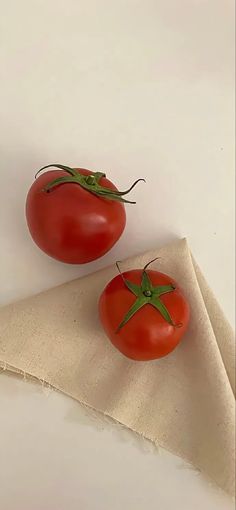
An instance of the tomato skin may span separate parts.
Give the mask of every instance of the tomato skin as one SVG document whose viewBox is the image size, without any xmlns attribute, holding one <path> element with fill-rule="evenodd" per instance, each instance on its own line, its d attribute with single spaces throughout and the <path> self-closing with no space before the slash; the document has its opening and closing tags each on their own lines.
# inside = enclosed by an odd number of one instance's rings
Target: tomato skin
<svg viewBox="0 0 236 510">
<path fill-rule="evenodd" d="M 28 193 L 26 203 L 26 219 L 31 236 L 40 249 L 52 257 L 63 262 L 73 264 L 83 264 L 99 258 L 112 248 L 123 232 L 126 222 L 125 206 L 121 203 L 96 196 L 75 183 L 68 183 L 57 186 L 48 193 L 42 190 L 45 186 L 56 178 L 68 175 L 64 170 L 52 170 L 41 174 L 33 183 Z M 100 184 L 105 187 L 114 190 L 118 189 L 108 179 L 101 177 Z M 91 171 L 84 169 L 77 169 L 82 175 L 91 175 Z"/>
<path fill-rule="evenodd" d="M 101 322 L 106 333 L 110 340 L 117 349 L 126 356 L 134 360 L 144 361 L 156 359 L 164 356 L 173 351 L 180 341 L 187 328 L 189 320 L 189 306 L 177 283 L 167 275 L 153 270 L 147 271 L 153 285 L 165 285 L 174 284 L 176 288 L 173 292 L 167 293 L 161 296 L 161 300 L 167 308 L 176 326 L 170 325 L 154 307 L 148 304 L 136 312 L 134 316 L 118 331 L 116 330 L 129 309 L 134 303 L 136 298 L 124 284 L 121 276 L 119 275 L 109 282 L 100 296 L 99 305 L 99 313 Z M 133 283 L 141 284 L 142 270 L 132 270 L 123 273 L 124 277 Z"/>
</svg>

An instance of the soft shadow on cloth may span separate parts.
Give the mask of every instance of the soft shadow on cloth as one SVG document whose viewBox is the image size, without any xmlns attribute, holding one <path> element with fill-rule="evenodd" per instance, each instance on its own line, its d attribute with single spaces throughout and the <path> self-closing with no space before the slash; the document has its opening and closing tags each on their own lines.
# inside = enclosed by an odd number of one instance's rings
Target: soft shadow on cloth
<svg viewBox="0 0 236 510">
<path fill-rule="evenodd" d="M 153 268 L 169 274 L 181 284 L 191 307 L 191 318 L 189 330 L 182 342 L 172 354 L 159 360 L 148 362 L 134 362 L 123 357 L 107 340 L 99 323 L 97 308 L 97 301 L 104 286 L 117 272 L 113 266 L 0 309 L 0 366 L 39 379 L 88 406 L 99 411 L 179 456 L 200 470 L 230 494 L 234 494 L 234 403 L 235 376 L 234 337 L 231 329 L 200 270 L 191 255 L 186 240 L 181 240 L 163 247 L 129 259 L 122 264 L 122 269 L 141 268 L 152 258 L 161 257 L 154 263 Z"/>
</svg>

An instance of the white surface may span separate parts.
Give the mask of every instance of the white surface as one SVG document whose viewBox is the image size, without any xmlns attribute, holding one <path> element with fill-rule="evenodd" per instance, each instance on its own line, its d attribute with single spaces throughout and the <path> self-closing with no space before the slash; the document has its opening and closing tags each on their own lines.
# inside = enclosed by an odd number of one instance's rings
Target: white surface
<svg viewBox="0 0 236 510">
<path fill-rule="evenodd" d="M 1 422 L 0 446 L 1 456 L 0 479 L 1 506 L 2 510 L 127 510 L 173 510 L 234 510 L 234 504 L 226 495 L 212 487 L 195 471 L 185 465 L 182 460 L 169 454 L 163 450 L 158 451 L 151 447 L 149 443 L 117 425 L 105 423 L 91 416 L 72 399 L 30 383 L 4 375 L 0 376 Z"/>
<path fill-rule="evenodd" d="M 1 304 L 7 303 L 104 266 L 113 261 L 150 248 L 177 237 L 187 236 L 193 252 L 229 319 L 233 321 L 234 254 L 233 213 L 234 204 L 233 79 L 234 2 L 230 0 L 150 0 L 146 2 L 131 0 L 67 0 L 24 0 L 20 1 L 1 2 L 0 34 L 1 86 L 1 189 L 0 240 Z M 1 503 L 5 510 L 51 510 L 78 509 L 108 510 L 171 509 L 223 509 L 222 497 L 192 471 L 177 469 L 181 462 L 170 455 L 144 455 L 136 443 L 121 440 L 120 432 L 98 431 L 88 418 L 85 425 L 79 405 L 53 392 L 48 399 L 30 384 L 2 375 L 0 379 L 0 440 L 1 462 L 0 473 Z M 127 229 L 121 240 L 109 254 L 95 263 L 81 267 L 63 265 L 49 258 L 38 250 L 29 237 L 24 221 L 24 200 L 36 169 L 52 161 L 105 171 L 121 189 L 142 175 L 148 181 L 132 192 L 138 205 L 127 207 Z M 231 502 L 224 500 L 224 509 L 231 508 Z M 77 418 L 69 420 L 72 407 Z"/>
</svg>

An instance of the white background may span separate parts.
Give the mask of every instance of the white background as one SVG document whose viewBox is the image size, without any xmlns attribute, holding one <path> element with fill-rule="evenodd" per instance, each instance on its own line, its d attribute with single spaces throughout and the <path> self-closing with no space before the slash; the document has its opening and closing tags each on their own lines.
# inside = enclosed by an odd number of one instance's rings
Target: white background
<svg viewBox="0 0 236 510">
<path fill-rule="evenodd" d="M 156 246 L 178 237 L 187 236 L 193 252 L 230 321 L 233 322 L 234 258 L 234 114 L 233 82 L 234 0 L 66 0 L 1 0 L 0 38 L 1 144 L 0 285 L 0 301 L 4 304 L 89 272 L 116 260 Z M 1 502 L 4 510 L 55 510 L 73 509 L 93 510 L 194 509 L 214 510 L 233 507 L 230 501 L 209 486 L 205 480 L 189 469 L 180 469 L 182 462 L 168 454 L 144 453 L 139 443 L 108 426 L 99 429 L 76 403 L 54 392 L 46 398 L 40 388 L 3 374 L 0 378 L 0 484 Z M 146 177 L 147 185 L 140 184 L 132 193 L 138 205 L 127 207 L 127 228 L 121 240 L 109 254 L 95 263 L 81 267 L 64 265 L 49 258 L 38 250 L 29 237 L 24 218 L 24 201 L 35 172 L 40 166 L 54 162 L 102 170 L 122 189 L 139 177 Z"/>
</svg>

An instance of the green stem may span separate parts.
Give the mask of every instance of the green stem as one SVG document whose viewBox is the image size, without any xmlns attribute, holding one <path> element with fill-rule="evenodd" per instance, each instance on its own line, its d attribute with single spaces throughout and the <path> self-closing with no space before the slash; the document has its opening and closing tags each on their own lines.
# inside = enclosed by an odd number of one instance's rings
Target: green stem
<svg viewBox="0 0 236 510">
<path fill-rule="evenodd" d="M 68 183 L 74 183 L 79 185 L 83 188 L 99 197 L 121 202 L 134 204 L 137 202 L 130 201 L 123 198 L 123 196 L 127 194 L 135 187 L 137 183 L 141 181 L 146 181 L 143 179 L 139 179 L 134 182 L 127 190 L 123 191 L 113 190 L 99 184 L 102 177 L 106 177 L 105 173 L 99 172 L 91 172 L 91 174 L 87 175 L 82 174 L 79 170 L 64 165 L 58 164 L 53 164 L 51 165 L 47 165 L 39 169 L 35 175 L 35 178 L 37 178 L 38 174 L 42 171 L 49 168 L 54 167 L 64 171 L 68 173 L 68 176 L 64 176 L 54 179 L 45 186 L 42 191 L 48 192 L 60 185 Z"/>
<path fill-rule="evenodd" d="M 149 265 L 157 259 L 156 258 L 146 264 L 142 271 L 141 284 L 138 285 L 126 279 L 120 269 L 118 262 L 116 264 L 117 267 L 124 284 L 130 292 L 134 294 L 136 298 L 135 302 L 134 302 L 119 325 L 116 332 L 118 333 L 133 316 L 145 305 L 150 305 L 154 307 L 162 316 L 166 321 L 174 327 L 181 327 L 183 324 L 175 324 L 168 310 L 160 298 L 163 294 L 175 291 L 175 285 L 172 283 L 168 285 L 160 285 L 154 286 L 151 281 L 149 275 L 146 270 Z"/>
</svg>

